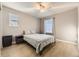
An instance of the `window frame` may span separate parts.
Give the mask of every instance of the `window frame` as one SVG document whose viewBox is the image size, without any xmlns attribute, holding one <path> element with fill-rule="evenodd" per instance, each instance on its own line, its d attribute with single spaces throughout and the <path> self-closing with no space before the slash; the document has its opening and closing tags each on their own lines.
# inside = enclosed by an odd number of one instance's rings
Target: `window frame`
<svg viewBox="0 0 79 59">
<path fill-rule="evenodd" d="M 53 22 L 54 24 L 53 18 L 46 18 L 44 21 L 44 33 L 47 34 L 53 34 L 53 31 L 54 26 Z M 52 28 L 50 33 L 50 31 L 48 32 L 45 31 L 45 21 L 47 21 L 48 20 L 52 20 Z"/>
</svg>

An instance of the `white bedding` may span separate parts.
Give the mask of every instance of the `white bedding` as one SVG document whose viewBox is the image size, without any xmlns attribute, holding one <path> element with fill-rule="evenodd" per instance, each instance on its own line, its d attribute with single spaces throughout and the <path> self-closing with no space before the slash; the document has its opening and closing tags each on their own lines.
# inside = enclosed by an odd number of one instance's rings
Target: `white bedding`
<svg viewBox="0 0 79 59">
<path fill-rule="evenodd" d="M 38 53 L 47 45 L 54 42 L 54 36 L 52 35 L 39 34 L 30 34 L 28 35 L 24 35 L 24 40 L 26 41 L 34 47 L 36 48 L 36 53 Z"/>
</svg>

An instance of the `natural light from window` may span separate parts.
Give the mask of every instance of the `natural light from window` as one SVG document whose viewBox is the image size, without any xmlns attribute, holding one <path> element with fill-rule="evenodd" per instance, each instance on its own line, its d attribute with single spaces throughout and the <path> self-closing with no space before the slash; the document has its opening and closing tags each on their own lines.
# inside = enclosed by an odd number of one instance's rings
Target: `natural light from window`
<svg viewBox="0 0 79 59">
<path fill-rule="evenodd" d="M 53 31 L 53 19 L 46 19 L 44 22 L 44 33 L 52 33 Z"/>
</svg>

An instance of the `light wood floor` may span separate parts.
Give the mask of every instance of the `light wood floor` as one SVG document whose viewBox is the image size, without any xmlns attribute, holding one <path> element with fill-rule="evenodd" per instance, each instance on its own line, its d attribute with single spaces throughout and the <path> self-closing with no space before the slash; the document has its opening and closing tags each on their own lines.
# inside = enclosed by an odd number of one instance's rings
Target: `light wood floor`
<svg viewBox="0 0 79 59">
<path fill-rule="evenodd" d="M 57 41 L 55 45 L 54 46 L 52 45 L 49 46 L 45 49 L 43 51 L 41 56 L 44 57 L 42 56 L 47 57 L 74 57 L 79 56 L 79 51 L 76 45 L 66 43 L 58 41 Z M 35 49 L 28 45 L 24 43 L 25 44 L 19 44 L 13 45 L 9 47 L 3 48 L 1 51 L 1 56 L 12 57 L 33 57 L 38 55 L 35 53 Z"/>
<path fill-rule="evenodd" d="M 0 49 L 0 58 L 1 56 L 1 47 Z"/>
</svg>

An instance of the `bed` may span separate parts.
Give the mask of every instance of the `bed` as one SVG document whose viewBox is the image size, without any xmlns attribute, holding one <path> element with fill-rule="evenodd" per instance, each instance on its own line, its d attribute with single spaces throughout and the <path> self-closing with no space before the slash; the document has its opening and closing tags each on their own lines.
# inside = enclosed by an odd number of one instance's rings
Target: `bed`
<svg viewBox="0 0 79 59">
<path fill-rule="evenodd" d="M 43 48 L 49 44 L 53 43 L 54 41 L 55 43 L 54 36 L 52 35 L 40 34 L 31 34 L 27 35 L 24 35 L 24 40 L 30 44 L 36 49 L 36 53 L 38 53 L 43 50 Z"/>
</svg>

